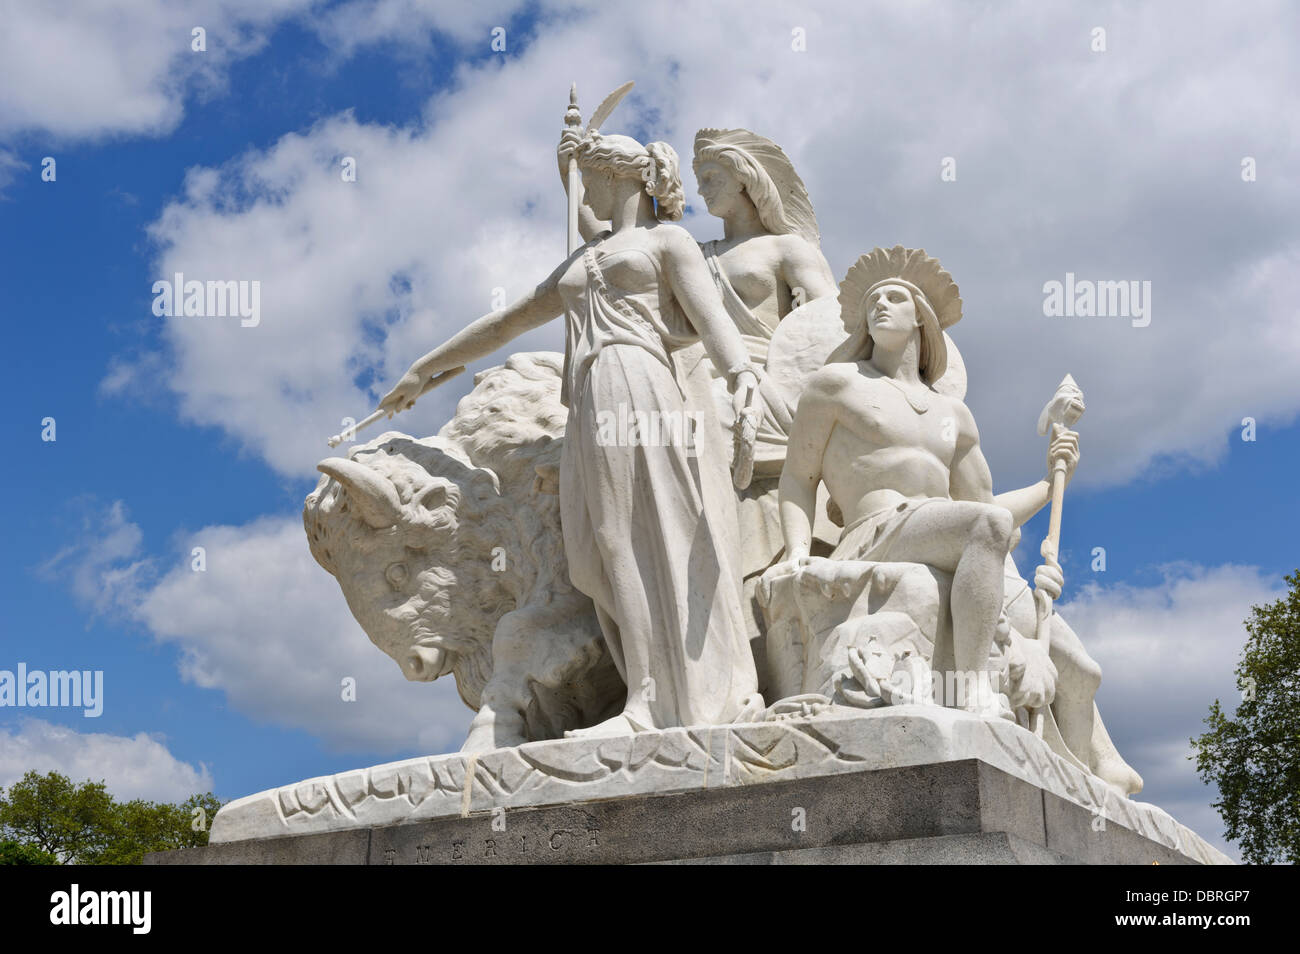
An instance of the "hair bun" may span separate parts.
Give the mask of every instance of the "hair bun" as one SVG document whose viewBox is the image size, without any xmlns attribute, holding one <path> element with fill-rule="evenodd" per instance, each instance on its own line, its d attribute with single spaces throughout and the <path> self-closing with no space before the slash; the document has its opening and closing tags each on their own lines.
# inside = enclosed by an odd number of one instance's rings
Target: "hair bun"
<svg viewBox="0 0 1300 954">
<path fill-rule="evenodd" d="M 665 142 L 655 141 L 644 146 L 653 166 L 647 170 L 647 191 L 656 201 L 656 216 L 661 220 L 675 221 L 683 216 L 685 204 L 685 197 L 679 169 L 679 156 L 672 146 Z"/>
</svg>

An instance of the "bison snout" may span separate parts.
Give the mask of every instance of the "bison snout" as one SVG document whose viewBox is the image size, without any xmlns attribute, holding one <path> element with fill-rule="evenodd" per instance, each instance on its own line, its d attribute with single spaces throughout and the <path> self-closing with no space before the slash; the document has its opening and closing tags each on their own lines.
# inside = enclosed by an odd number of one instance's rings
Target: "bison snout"
<svg viewBox="0 0 1300 954">
<path fill-rule="evenodd" d="M 445 650 L 433 647 L 426 647 L 422 646 L 413 648 L 408 655 L 405 663 L 402 668 L 407 679 L 413 681 L 431 681 L 435 680 L 445 673 L 448 661 Z"/>
</svg>

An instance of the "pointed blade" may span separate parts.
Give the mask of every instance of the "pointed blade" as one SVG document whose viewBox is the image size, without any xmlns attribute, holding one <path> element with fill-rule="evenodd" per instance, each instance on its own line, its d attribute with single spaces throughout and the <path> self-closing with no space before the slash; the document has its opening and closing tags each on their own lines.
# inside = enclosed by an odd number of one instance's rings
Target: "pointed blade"
<svg viewBox="0 0 1300 954">
<path fill-rule="evenodd" d="M 1071 375 L 1067 373 L 1052 398 L 1043 409 L 1039 417 L 1037 426 L 1039 435 L 1046 435 L 1052 423 L 1072 427 L 1080 418 L 1086 409 L 1083 398 L 1083 393 Z"/>
<path fill-rule="evenodd" d="M 605 122 L 616 107 L 634 85 L 634 81 L 627 81 L 612 92 L 602 101 L 593 114 L 587 127 L 587 131 L 596 131 Z"/>
</svg>

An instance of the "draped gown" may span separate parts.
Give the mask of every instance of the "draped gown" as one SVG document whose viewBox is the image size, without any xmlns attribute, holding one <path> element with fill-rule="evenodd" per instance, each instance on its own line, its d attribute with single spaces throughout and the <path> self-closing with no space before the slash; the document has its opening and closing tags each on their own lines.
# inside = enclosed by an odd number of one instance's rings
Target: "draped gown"
<svg viewBox="0 0 1300 954">
<path fill-rule="evenodd" d="M 558 285 L 566 313 L 566 355 L 562 399 L 569 408 L 560 471 L 561 520 L 572 584 L 593 599 L 609 651 L 629 690 L 624 715 L 636 729 L 731 722 L 742 716 L 757 696 L 757 678 L 742 612 L 737 523 L 727 463 L 729 440 L 716 417 L 706 368 L 684 369 L 679 357 L 700 338 L 680 309 L 654 256 L 635 246 L 605 253 L 590 247 L 576 258 Z M 669 427 L 633 435 L 619 422 L 681 419 L 690 410 L 697 421 L 689 441 Z"/>
</svg>

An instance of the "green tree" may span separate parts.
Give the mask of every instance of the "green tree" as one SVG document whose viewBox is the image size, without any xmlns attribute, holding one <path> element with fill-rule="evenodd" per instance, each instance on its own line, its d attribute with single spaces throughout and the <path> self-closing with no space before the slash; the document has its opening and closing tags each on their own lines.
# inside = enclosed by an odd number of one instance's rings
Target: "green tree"
<svg viewBox="0 0 1300 954">
<path fill-rule="evenodd" d="M 1287 596 L 1264 606 L 1254 606 L 1245 624 L 1248 635 L 1242 658 L 1234 672 L 1243 699 L 1229 718 L 1216 698 L 1205 721 L 1210 731 L 1193 740 L 1197 770 L 1205 783 L 1216 782 L 1221 799 L 1214 804 L 1225 821 L 1227 838 L 1241 845 L 1244 858 L 1251 863 L 1300 863 L 1300 569 L 1285 578 L 1291 587 Z"/>
<path fill-rule="evenodd" d="M 44 775 L 29 771 L 5 793 L 0 793 L 0 833 L 54 856 L 62 863 L 91 863 L 106 846 L 108 833 L 113 827 L 115 806 L 103 783 L 87 781 L 79 785 L 72 783 L 68 777 L 52 771 Z"/>
<path fill-rule="evenodd" d="M 0 865 L 53 865 L 58 864 L 58 860 L 52 855 L 39 849 L 32 845 L 11 839 L 9 840 L 0 840 Z"/>
<path fill-rule="evenodd" d="M 221 804 L 212 793 L 196 795 L 179 804 L 149 802 L 141 799 L 118 804 L 107 792 L 103 782 L 72 783 L 67 777 L 52 771 L 43 776 L 33 771 L 0 795 L 0 839 L 0 847 L 14 845 L 8 850 L 15 860 L 8 862 L 8 855 L 0 855 L 0 863 L 140 864 L 144 853 L 205 845 L 213 818 Z"/>
<path fill-rule="evenodd" d="M 193 796 L 181 804 L 159 803 L 135 800 L 117 805 L 116 821 L 105 848 L 96 860 L 99 864 L 141 864 L 145 853 L 206 845 L 211 822 L 221 804 L 212 793 Z"/>
</svg>

